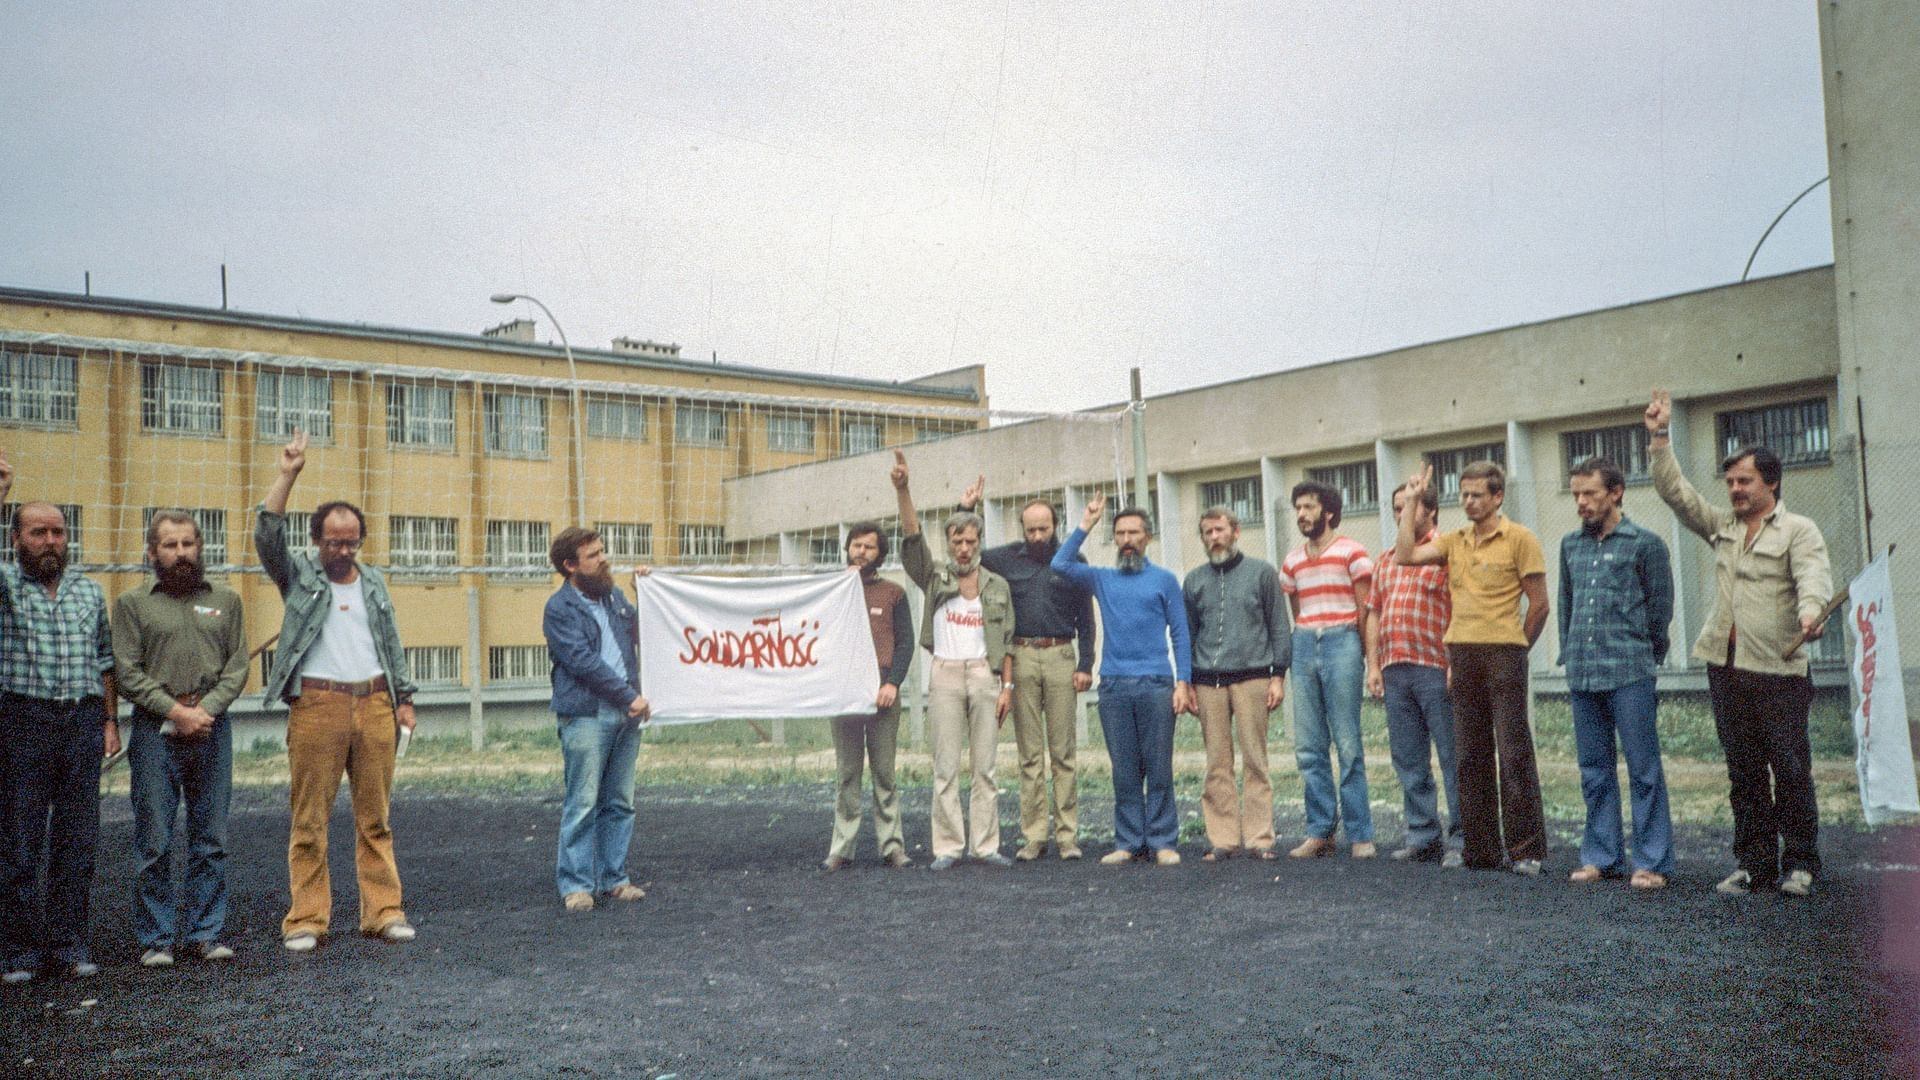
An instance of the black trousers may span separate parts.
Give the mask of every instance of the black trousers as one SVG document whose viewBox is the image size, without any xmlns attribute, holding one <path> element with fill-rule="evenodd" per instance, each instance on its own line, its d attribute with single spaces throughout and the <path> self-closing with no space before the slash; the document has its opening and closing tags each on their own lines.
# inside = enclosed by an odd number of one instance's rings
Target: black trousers
<svg viewBox="0 0 1920 1080">
<path fill-rule="evenodd" d="M 1452 644 L 1448 646 L 1452 677 L 1449 695 L 1454 714 L 1463 862 L 1468 868 L 1493 869 L 1509 861 L 1545 859 L 1547 852 L 1541 792 L 1527 712 L 1527 648 L 1519 645 L 1481 644 Z"/>
<path fill-rule="evenodd" d="M 102 699 L 93 697 L 76 702 L 59 702 L 0 693 L 0 772 L 6 804 L 4 863 L 0 863 L 0 924 L 7 970 L 32 970 L 51 964 L 68 965 L 88 960 L 89 897 L 99 825 L 99 781 L 104 742 Z M 45 894 L 37 887 L 42 851 L 46 852 Z"/>
<path fill-rule="evenodd" d="M 1812 779 L 1808 723 L 1814 685 L 1809 677 L 1766 674 L 1710 664 L 1707 669 L 1712 712 L 1728 768 L 1734 828 L 1734 853 L 1739 867 L 1748 871 L 1757 887 L 1770 884 L 1784 873 L 1802 869 L 1817 875 L 1820 865 L 1817 847 L 1818 812 Z"/>
</svg>

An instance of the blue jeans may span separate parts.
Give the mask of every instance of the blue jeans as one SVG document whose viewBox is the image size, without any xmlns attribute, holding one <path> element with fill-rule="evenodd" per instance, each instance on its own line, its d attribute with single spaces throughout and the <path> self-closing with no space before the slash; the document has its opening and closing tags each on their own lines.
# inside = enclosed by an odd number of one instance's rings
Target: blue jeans
<svg viewBox="0 0 1920 1080">
<path fill-rule="evenodd" d="M 221 715 L 205 735 L 188 740 L 160 734 L 161 716 L 136 708 L 128 741 L 131 802 L 134 822 L 136 866 L 134 929 L 141 948 L 172 948 L 179 937 L 189 942 L 215 942 L 221 934 L 227 910 L 226 845 L 231 785 L 232 735 L 228 719 Z M 176 900 L 172 875 L 176 815 L 183 798 L 186 804 L 187 864 L 179 906 L 184 917 L 176 924 Z"/>
<path fill-rule="evenodd" d="M 559 736 L 563 755 L 565 791 L 557 845 L 556 883 L 562 896 L 577 892 L 606 892 L 629 882 L 626 863 L 634 826 L 635 767 L 640 743 L 640 728 L 621 711 L 604 705 L 594 716 L 559 717 Z"/>
<path fill-rule="evenodd" d="M 1671 876 L 1674 869 L 1673 836 L 1656 723 L 1657 701 L 1654 679 L 1649 678 L 1606 691 L 1570 691 L 1569 697 L 1587 819 L 1581 846 L 1581 861 L 1611 874 L 1624 872 L 1622 821 L 1615 746 L 1617 732 L 1620 754 L 1626 758 L 1630 784 L 1633 836 L 1632 867 Z"/>
<path fill-rule="evenodd" d="M 1174 680 L 1169 676 L 1119 676 L 1103 678 L 1099 685 L 1099 715 L 1112 766 L 1115 809 L 1115 848 L 1141 854 L 1177 847 L 1178 825 L 1173 787 L 1172 752 L 1174 721 L 1172 698 Z"/>
<path fill-rule="evenodd" d="M 1420 850 L 1443 844 L 1458 848 L 1461 836 L 1453 715 L 1444 668 L 1404 662 L 1387 665 L 1381 672 L 1392 763 L 1402 787 L 1406 845 Z M 1437 789 L 1431 766 L 1433 752 L 1438 754 L 1449 814 L 1444 832 L 1438 814 Z"/>
<path fill-rule="evenodd" d="M 1332 839 L 1337 827 L 1336 811 L 1344 822 L 1348 842 L 1371 842 L 1373 834 L 1360 729 L 1364 655 L 1360 634 L 1354 626 L 1319 631 L 1300 629 L 1294 631 L 1291 669 L 1295 679 L 1295 756 L 1303 780 L 1307 834 L 1320 839 Z M 1337 804 L 1330 747 L 1337 749 L 1340 769 Z"/>
</svg>

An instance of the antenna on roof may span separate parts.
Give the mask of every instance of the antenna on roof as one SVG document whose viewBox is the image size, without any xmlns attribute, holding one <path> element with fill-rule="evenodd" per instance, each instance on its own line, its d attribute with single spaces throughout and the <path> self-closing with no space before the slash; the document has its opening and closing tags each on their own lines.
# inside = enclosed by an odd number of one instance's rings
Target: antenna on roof
<svg viewBox="0 0 1920 1080">
<path fill-rule="evenodd" d="M 84 294 L 91 297 L 91 275 L 89 270 L 83 273 L 83 280 Z"/>
<path fill-rule="evenodd" d="M 223 262 L 220 266 L 221 298 L 221 309 L 225 311 L 228 307 L 228 296 L 227 267 Z"/>
</svg>

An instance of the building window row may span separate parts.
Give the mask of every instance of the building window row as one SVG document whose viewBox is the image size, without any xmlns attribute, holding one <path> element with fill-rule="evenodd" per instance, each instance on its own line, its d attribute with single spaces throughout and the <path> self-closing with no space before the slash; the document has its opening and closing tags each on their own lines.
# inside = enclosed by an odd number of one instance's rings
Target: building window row
<svg viewBox="0 0 1920 1080">
<path fill-rule="evenodd" d="M 1261 526 L 1264 522 L 1263 500 L 1261 496 L 1261 482 L 1258 475 L 1203 483 L 1200 489 L 1202 512 L 1216 506 L 1223 507 L 1234 513 L 1243 526 Z"/>
<path fill-rule="evenodd" d="M 71 356 L 27 353 L 0 349 L 0 424 L 28 427 L 69 428 L 77 426 L 78 406 L 77 359 Z"/>
</svg>

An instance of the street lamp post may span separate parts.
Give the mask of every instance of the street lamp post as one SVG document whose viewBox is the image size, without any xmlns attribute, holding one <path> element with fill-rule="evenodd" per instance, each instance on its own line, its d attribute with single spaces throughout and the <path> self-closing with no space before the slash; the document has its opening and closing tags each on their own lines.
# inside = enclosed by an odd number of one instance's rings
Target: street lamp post
<svg viewBox="0 0 1920 1080">
<path fill-rule="evenodd" d="M 493 303 L 504 304 L 524 300 L 538 307 L 554 326 L 560 338 L 568 367 L 571 402 L 571 427 L 574 462 L 574 480 L 575 524 L 585 527 L 591 527 L 586 514 L 582 401 L 575 359 L 561 324 L 545 304 L 533 296 L 514 293 L 495 293 L 490 298 Z"/>
</svg>

